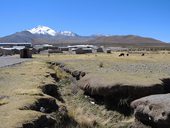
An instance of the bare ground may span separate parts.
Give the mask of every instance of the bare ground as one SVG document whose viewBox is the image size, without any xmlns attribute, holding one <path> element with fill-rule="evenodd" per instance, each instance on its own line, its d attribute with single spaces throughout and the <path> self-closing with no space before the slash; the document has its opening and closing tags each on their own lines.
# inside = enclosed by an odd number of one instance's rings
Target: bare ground
<svg viewBox="0 0 170 128">
<path fill-rule="evenodd" d="M 44 116 L 46 117 L 45 113 L 40 112 L 39 108 L 38 108 L 34 110 L 30 110 L 30 105 L 33 105 L 39 102 L 39 100 L 44 99 L 42 98 L 49 99 L 54 99 L 49 96 L 44 94 L 40 89 L 39 86 L 41 86 L 47 83 L 52 83 L 56 82 L 51 78 L 45 77 L 51 70 L 47 68 L 46 64 L 39 61 L 34 60 L 11 67 L 4 68 L 0 69 L 0 99 L 0 127 L 2 128 L 6 128 L 23 127 L 23 124 L 33 123 L 35 121 L 40 118 L 44 118 Z M 29 108 L 25 110 L 24 109 L 24 108 Z"/>
</svg>

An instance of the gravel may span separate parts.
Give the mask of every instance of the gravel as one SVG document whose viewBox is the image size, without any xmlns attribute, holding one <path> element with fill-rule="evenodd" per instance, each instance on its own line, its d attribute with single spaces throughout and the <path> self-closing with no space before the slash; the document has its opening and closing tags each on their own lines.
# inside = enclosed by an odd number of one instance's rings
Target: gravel
<svg viewBox="0 0 170 128">
<path fill-rule="evenodd" d="M 145 74 L 150 73 L 164 73 L 170 75 L 170 64 L 164 63 L 132 63 L 134 64 L 130 63 L 118 63 L 114 62 L 116 63 L 112 64 L 112 71 L 119 71 L 135 73 L 147 73 Z"/>
</svg>

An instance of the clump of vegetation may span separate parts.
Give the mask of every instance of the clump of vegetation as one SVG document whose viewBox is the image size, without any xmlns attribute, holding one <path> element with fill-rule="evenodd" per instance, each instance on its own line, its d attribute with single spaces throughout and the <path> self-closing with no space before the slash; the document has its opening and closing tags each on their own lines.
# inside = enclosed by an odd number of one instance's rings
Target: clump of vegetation
<svg viewBox="0 0 170 128">
<path fill-rule="evenodd" d="M 74 128 L 79 128 L 79 124 L 73 119 L 75 118 L 70 117 L 68 114 L 67 108 L 66 107 L 62 105 L 61 107 L 60 105 L 59 112 L 56 113 L 56 120 L 57 118 L 56 122 L 56 126 L 54 127 L 58 127 L 65 128 L 63 127 Z"/>
<path fill-rule="evenodd" d="M 87 114 L 82 111 L 85 111 L 81 108 L 77 108 L 75 111 L 75 109 L 71 109 L 69 112 L 69 116 L 77 120 L 77 121 L 79 125 L 79 127 L 77 128 L 99 128 L 99 125 L 95 119 L 92 118 L 94 117 L 90 118 L 88 117 L 90 116 L 86 115 Z"/>
<path fill-rule="evenodd" d="M 97 120 L 86 119 L 88 118 L 82 118 L 82 122 L 80 122 L 79 126 L 80 124 L 80 128 L 99 128 L 99 126 L 97 122 L 95 121 Z"/>
<path fill-rule="evenodd" d="M 117 106 L 119 110 L 119 112 L 123 113 L 125 116 L 130 116 L 132 113 L 132 109 L 130 107 L 130 103 L 131 99 L 128 97 L 126 98 L 121 98 L 119 101 Z"/>
<path fill-rule="evenodd" d="M 101 68 L 105 67 L 104 66 L 103 62 L 100 62 L 99 67 Z"/>
<path fill-rule="evenodd" d="M 61 71 L 63 70 L 58 67 L 57 68 L 56 66 L 55 71 L 57 78 L 61 79 L 61 80 L 69 78 L 69 74 L 63 71 Z"/>
<path fill-rule="evenodd" d="M 8 104 L 8 101 L 5 97 L 4 99 L 0 99 L 0 106 L 7 104 Z"/>
<path fill-rule="evenodd" d="M 129 98 L 121 98 L 119 101 L 118 106 L 128 106 L 129 108 Z"/>
</svg>

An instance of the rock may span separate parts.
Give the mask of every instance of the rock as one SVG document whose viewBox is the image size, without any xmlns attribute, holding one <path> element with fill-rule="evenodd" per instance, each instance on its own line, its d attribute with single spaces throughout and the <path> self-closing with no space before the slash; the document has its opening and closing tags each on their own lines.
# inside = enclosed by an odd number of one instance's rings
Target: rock
<svg viewBox="0 0 170 128">
<path fill-rule="evenodd" d="M 76 80 L 79 80 L 80 78 L 80 73 L 82 72 L 75 70 L 77 71 L 73 71 L 72 74 L 72 76 L 76 78 Z"/>
<path fill-rule="evenodd" d="M 40 107 L 40 112 L 46 113 L 45 112 L 45 108 L 44 107 Z"/>
<path fill-rule="evenodd" d="M 131 103 L 131 107 L 134 109 L 134 113 L 136 120 L 147 126 L 149 126 L 153 128 L 169 128 L 170 126 L 170 94 L 160 94 L 158 95 L 153 95 L 149 96 L 136 100 Z M 135 124 L 132 128 L 136 128 Z"/>
<path fill-rule="evenodd" d="M 83 77 L 87 74 L 85 72 L 81 72 L 80 76 Z"/>
<path fill-rule="evenodd" d="M 135 122 L 131 124 L 131 126 L 127 128 L 153 128 L 151 126 L 147 126 L 145 125 L 141 122 L 136 119 L 135 118 Z"/>
<path fill-rule="evenodd" d="M 72 76 L 76 78 L 76 80 L 80 80 L 80 78 L 85 76 L 87 74 L 85 72 L 79 71 L 77 70 L 72 72 Z"/>
<path fill-rule="evenodd" d="M 71 74 L 72 71 L 68 68 L 67 67 L 63 67 L 63 70 L 67 73 Z"/>
<path fill-rule="evenodd" d="M 90 103 L 94 105 L 96 103 L 94 101 L 90 101 Z"/>
</svg>

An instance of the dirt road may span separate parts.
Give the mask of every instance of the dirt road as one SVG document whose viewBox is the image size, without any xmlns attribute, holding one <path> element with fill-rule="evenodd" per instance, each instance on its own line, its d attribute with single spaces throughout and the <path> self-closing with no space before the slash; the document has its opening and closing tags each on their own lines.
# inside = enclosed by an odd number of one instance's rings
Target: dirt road
<svg viewBox="0 0 170 128">
<path fill-rule="evenodd" d="M 22 62 L 30 60 L 31 59 L 22 59 L 18 56 L 4 56 L 0 57 L 0 68 L 3 67 L 9 66 L 12 65 L 18 64 Z"/>
</svg>

